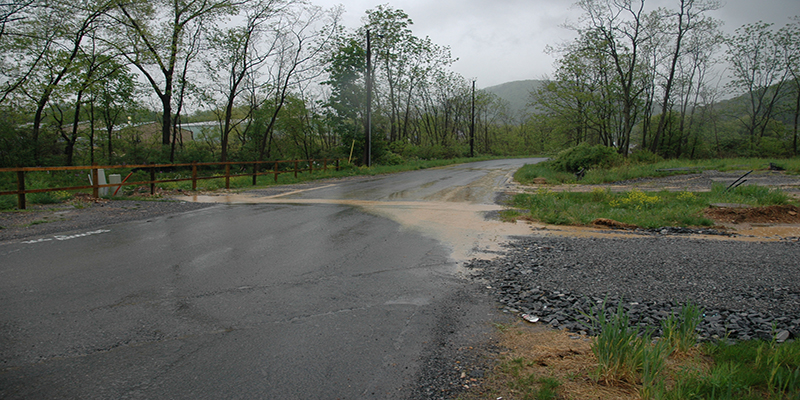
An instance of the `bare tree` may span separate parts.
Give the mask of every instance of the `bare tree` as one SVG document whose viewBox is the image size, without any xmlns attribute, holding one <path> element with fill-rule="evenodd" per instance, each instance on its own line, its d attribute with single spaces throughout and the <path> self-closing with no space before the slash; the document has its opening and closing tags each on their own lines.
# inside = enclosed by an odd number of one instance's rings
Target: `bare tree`
<svg viewBox="0 0 800 400">
<path fill-rule="evenodd" d="M 259 107 L 266 108 L 269 113 L 265 126 L 258 136 L 258 160 L 270 159 L 276 123 L 292 87 L 307 84 L 323 73 L 322 54 L 332 39 L 342 11 L 340 7 L 325 11 L 321 7 L 304 5 L 285 16 L 281 24 L 275 30 L 275 49 L 268 65 L 267 80 L 258 88 L 265 95 Z"/>
<path fill-rule="evenodd" d="M 173 126 L 173 100 L 176 76 L 180 78 L 179 66 L 181 60 L 185 61 L 192 56 L 186 43 L 187 36 L 201 31 L 199 26 L 224 15 L 232 15 L 245 0 L 178 0 L 174 1 L 160 0 L 156 1 L 132 0 L 118 2 L 116 20 L 122 29 L 118 29 L 116 40 L 112 41 L 125 56 L 142 74 L 154 91 L 161 104 L 162 112 L 162 145 L 170 145 Z M 190 37 L 190 44 L 194 42 Z"/>
<path fill-rule="evenodd" d="M 585 19 L 586 29 L 595 32 L 603 41 L 604 46 L 602 50 L 609 56 L 612 62 L 614 74 L 614 84 L 618 85 L 620 92 L 621 110 L 620 133 L 616 146 L 620 153 L 627 155 L 630 145 L 631 134 L 637 121 L 638 107 L 637 103 L 640 95 L 645 89 L 636 78 L 640 63 L 641 52 L 643 44 L 647 42 L 652 31 L 647 29 L 644 11 L 645 0 L 579 0 L 578 5 L 585 11 Z M 579 30 L 584 35 L 586 31 Z"/>
<path fill-rule="evenodd" d="M 696 30 L 702 27 L 716 25 L 709 19 L 703 17 L 703 13 L 707 11 L 718 9 L 720 6 L 719 2 L 714 0 L 709 1 L 697 0 L 679 0 L 679 7 L 677 11 L 670 13 L 675 19 L 671 32 L 674 36 L 674 40 L 665 83 L 660 117 L 655 135 L 650 145 L 650 150 L 656 152 L 665 129 L 668 112 L 671 106 L 671 101 L 672 89 L 675 82 L 677 65 L 680 59 L 684 54 L 684 42 L 687 36 Z"/>
<path fill-rule="evenodd" d="M 230 135 L 243 120 L 249 120 L 252 115 L 252 108 L 237 121 L 233 121 L 233 111 L 237 101 L 247 91 L 246 80 L 253 77 L 263 65 L 274 54 L 277 35 L 272 35 L 272 23 L 280 20 L 282 14 L 295 4 L 295 0 L 262 0 L 243 7 L 244 24 L 225 29 L 216 29 L 210 39 L 209 53 L 204 60 L 205 70 L 211 82 L 211 101 L 219 105 L 215 107 L 220 125 L 221 162 L 227 161 Z"/>
</svg>

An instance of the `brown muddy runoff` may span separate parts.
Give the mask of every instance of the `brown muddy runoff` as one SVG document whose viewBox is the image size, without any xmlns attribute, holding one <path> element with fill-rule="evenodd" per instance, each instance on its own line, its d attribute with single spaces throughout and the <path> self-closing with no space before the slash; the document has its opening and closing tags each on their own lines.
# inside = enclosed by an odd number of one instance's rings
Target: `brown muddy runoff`
<svg viewBox="0 0 800 400">
<path fill-rule="evenodd" d="M 269 196 L 248 193 L 195 195 L 181 196 L 179 200 L 206 203 L 246 204 L 331 204 L 356 207 L 372 214 L 391 219 L 403 227 L 439 241 L 451 249 L 454 261 L 460 262 L 475 258 L 489 259 L 502 250 L 501 244 L 513 236 L 536 235 L 547 235 L 577 237 L 606 237 L 629 238 L 638 236 L 632 232 L 598 227 L 557 226 L 525 221 L 513 222 L 504 222 L 488 216 L 506 208 L 495 204 L 482 204 L 477 200 L 490 193 L 500 190 L 496 185 L 494 174 L 490 174 L 465 186 L 451 187 L 427 196 L 421 200 L 405 201 L 403 193 L 399 192 L 389 196 L 387 200 L 374 201 L 370 200 L 313 198 L 313 191 L 335 186 L 336 183 Z M 800 224 L 740 223 L 723 223 L 725 228 L 739 235 L 734 237 L 711 235 L 690 235 L 694 238 L 713 240 L 772 241 L 800 237 Z M 295 195 L 303 195 L 304 198 L 291 198 Z"/>
</svg>

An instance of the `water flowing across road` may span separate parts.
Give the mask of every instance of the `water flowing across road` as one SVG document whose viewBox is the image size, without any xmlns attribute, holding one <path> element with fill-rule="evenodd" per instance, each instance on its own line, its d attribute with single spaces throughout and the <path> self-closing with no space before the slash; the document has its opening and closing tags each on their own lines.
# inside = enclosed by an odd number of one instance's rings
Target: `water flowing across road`
<svg viewBox="0 0 800 400">
<path fill-rule="evenodd" d="M 369 178 L 264 190 L 234 195 L 190 199 L 226 203 L 183 214 L 100 227 L 102 234 L 67 233 L 73 240 L 32 240 L 0 243 L 0 398 L 270 398 L 293 399 L 324 398 L 420 398 L 417 382 L 426 369 L 445 367 L 431 362 L 442 349 L 482 339 L 496 310 L 493 301 L 477 292 L 459 270 L 464 259 L 490 256 L 508 236 L 531 232 L 528 225 L 503 223 L 486 217 L 501 209 L 494 199 L 508 187 L 512 171 L 537 159 L 490 161 Z"/>
</svg>

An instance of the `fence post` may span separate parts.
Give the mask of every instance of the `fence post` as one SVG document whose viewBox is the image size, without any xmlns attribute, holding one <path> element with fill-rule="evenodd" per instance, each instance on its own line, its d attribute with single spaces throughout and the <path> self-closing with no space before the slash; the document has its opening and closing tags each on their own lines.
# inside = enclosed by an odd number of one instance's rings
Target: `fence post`
<svg viewBox="0 0 800 400">
<path fill-rule="evenodd" d="M 309 172 L 312 176 L 313 174 L 313 164 L 314 160 L 312 159 L 308 161 L 309 168 Z"/>
<path fill-rule="evenodd" d="M 151 195 L 155 195 L 155 172 L 154 163 L 150 161 L 150 189 Z"/>
<path fill-rule="evenodd" d="M 197 168 L 196 161 L 192 161 L 192 191 L 196 191 L 197 189 Z"/>
<path fill-rule="evenodd" d="M 275 161 L 274 166 L 274 180 L 277 184 L 278 178 L 278 163 L 279 162 Z"/>
<path fill-rule="evenodd" d="M 98 188 L 99 183 L 98 178 L 99 180 L 99 175 L 96 163 L 92 163 L 92 174 L 93 198 L 98 200 L 99 196 L 99 186 Z"/>
<path fill-rule="evenodd" d="M 340 169 L 339 164 L 339 159 L 336 159 L 335 162 L 335 166 L 337 173 Z"/>
<path fill-rule="evenodd" d="M 254 186 L 257 185 L 258 164 L 258 161 L 255 161 L 253 165 L 252 185 Z"/>
<path fill-rule="evenodd" d="M 17 181 L 18 197 L 18 208 L 22 210 L 26 209 L 25 181 L 25 175 L 24 171 L 17 171 L 17 177 L 18 183 Z"/>
<path fill-rule="evenodd" d="M 294 177 L 297 178 L 298 174 L 298 165 L 299 161 L 297 160 L 295 160 L 294 163 Z"/>
<path fill-rule="evenodd" d="M 226 164 L 225 167 L 225 185 L 226 189 L 230 189 L 230 164 Z"/>
<path fill-rule="evenodd" d="M 324 159 L 323 160 L 323 171 L 327 171 L 327 158 L 326 158 Z"/>
</svg>

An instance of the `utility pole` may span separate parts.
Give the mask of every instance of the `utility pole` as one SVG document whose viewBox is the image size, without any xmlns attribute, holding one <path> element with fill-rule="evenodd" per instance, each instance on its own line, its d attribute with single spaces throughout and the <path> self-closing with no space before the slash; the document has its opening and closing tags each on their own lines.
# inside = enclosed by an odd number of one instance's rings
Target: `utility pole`
<svg viewBox="0 0 800 400">
<path fill-rule="evenodd" d="M 367 30 L 366 37 L 367 44 L 366 45 L 366 75 L 365 79 L 366 83 L 366 125 L 364 159 L 364 163 L 367 167 L 371 167 L 371 138 L 372 134 L 371 115 L 372 87 L 372 76 L 371 51 L 370 30 Z"/>
<path fill-rule="evenodd" d="M 472 85 L 472 92 L 471 113 L 471 117 L 470 140 L 470 157 L 474 157 L 474 146 L 475 124 L 475 86 L 476 82 L 473 78 Z"/>
</svg>

